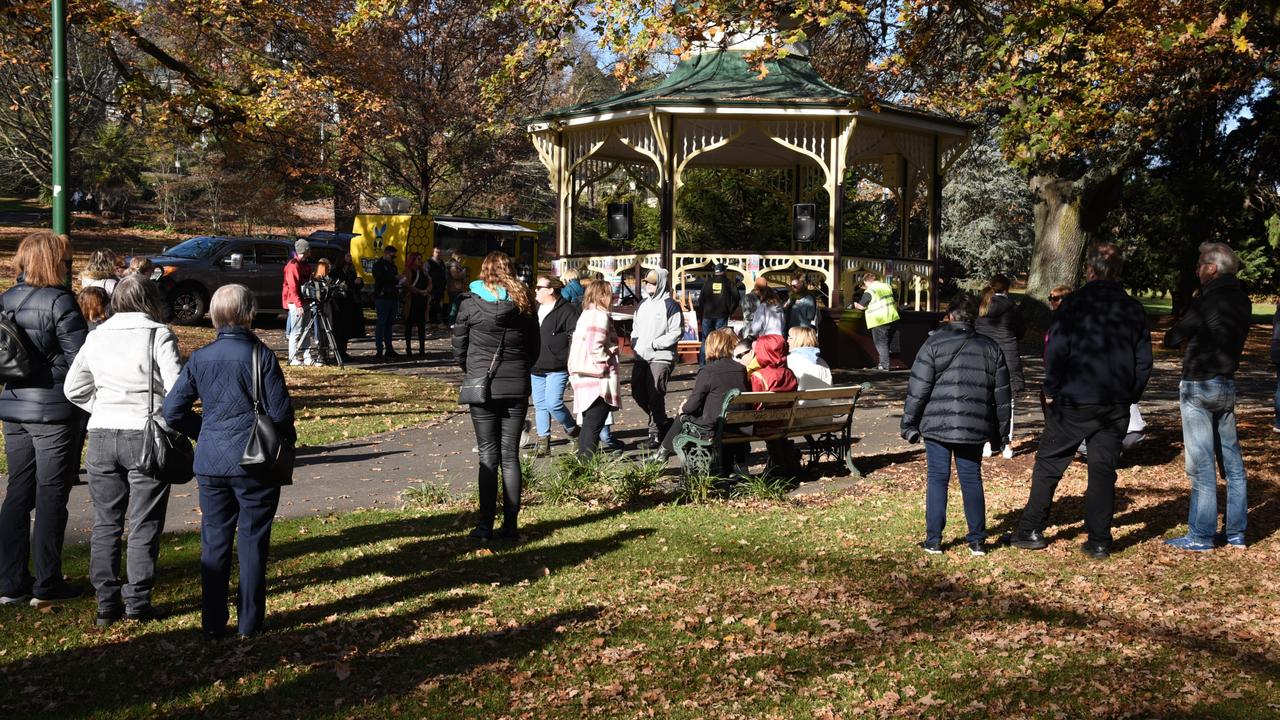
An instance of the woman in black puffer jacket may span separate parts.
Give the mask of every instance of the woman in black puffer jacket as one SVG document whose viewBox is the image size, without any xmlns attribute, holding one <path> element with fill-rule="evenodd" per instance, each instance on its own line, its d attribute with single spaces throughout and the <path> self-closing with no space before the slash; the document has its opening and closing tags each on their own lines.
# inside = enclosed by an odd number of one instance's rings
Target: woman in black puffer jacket
<svg viewBox="0 0 1280 720">
<path fill-rule="evenodd" d="M 68 238 L 43 231 L 24 237 L 14 258 L 19 282 L 0 297 L 0 305 L 27 335 L 33 370 L 27 377 L 7 382 L 0 396 L 0 408 L 9 472 L 7 491 L 0 512 L 0 604 L 17 604 L 34 596 L 36 602 L 63 600 L 79 596 L 81 589 L 64 581 L 60 557 L 68 515 L 66 507 L 70 490 L 78 474 L 84 413 L 65 397 L 63 386 L 69 367 L 86 339 L 87 327 L 74 295 L 70 292 L 71 248 Z M 35 509 L 34 533 L 29 518 Z M 34 559 L 34 578 L 27 563 Z"/>
<path fill-rule="evenodd" d="M 503 478 L 503 523 L 497 535 L 506 539 L 518 539 L 517 516 L 520 506 L 521 483 L 519 444 L 525 421 L 531 389 L 530 368 L 537 359 L 539 350 L 539 331 L 528 287 L 518 281 L 511 258 L 500 252 L 492 252 L 483 261 L 479 280 L 471 283 L 469 291 L 462 296 L 454 328 L 453 347 L 455 357 L 466 379 L 484 377 L 493 368 L 488 402 L 469 406 L 480 459 L 479 480 L 480 519 L 470 536 L 483 542 L 492 539 L 495 519 L 499 467 Z"/>
<path fill-rule="evenodd" d="M 998 449 L 1008 435 L 1012 409 L 1008 372 L 1001 349 L 990 339 L 976 333 L 973 327 L 978 302 L 967 293 L 954 300 L 949 310 L 946 324 L 934 332 L 920 349 L 913 364 L 901 425 L 902 437 L 912 443 L 925 439 L 927 458 L 926 537 L 921 546 L 928 553 L 941 553 L 941 535 L 945 524 L 947 491 L 953 456 L 961 488 L 968 529 L 967 542 L 973 555 L 985 554 L 985 504 L 981 476 L 981 457 L 984 441 Z"/>
</svg>

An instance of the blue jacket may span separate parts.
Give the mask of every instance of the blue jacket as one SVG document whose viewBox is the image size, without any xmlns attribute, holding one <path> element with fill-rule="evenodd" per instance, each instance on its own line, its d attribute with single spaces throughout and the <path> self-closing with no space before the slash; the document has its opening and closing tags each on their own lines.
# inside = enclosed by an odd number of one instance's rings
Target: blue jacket
<svg viewBox="0 0 1280 720">
<path fill-rule="evenodd" d="M 285 438 L 296 439 L 293 408 L 279 364 L 274 354 L 247 328 L 223 327 L 215 341 L 193 353 L 166 398 L 163 407 L 163 417 L 171 427 L 196 440 L 194 471 L 199 476 L 226 477 L 242 477 L 251 475 L 239 464 L 254 422 L 252 362 L 252 351 L 258 352 L 260 370 L 263 376 L 261 386 L 263 404 L 266 412 L 277 424 Z M 202 403 L 202 413 L 196 414 L 191 407 L 198 398 Z"/>
</svg>

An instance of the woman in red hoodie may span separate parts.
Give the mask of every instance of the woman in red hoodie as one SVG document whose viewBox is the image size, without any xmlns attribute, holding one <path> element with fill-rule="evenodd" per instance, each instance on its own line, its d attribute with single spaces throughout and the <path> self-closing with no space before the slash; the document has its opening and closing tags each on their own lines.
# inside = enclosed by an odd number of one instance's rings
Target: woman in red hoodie
<svg viewBox="0 0 1280 720">
<path fill-rule="evenodd" d="M 780 335 L 762 335 L 754 341 L 752 351 L 758 368 L 749 374 L 749 380 L 752 392 L 794 392 L 798 390 L 798 379 L 786 365 L 787 347 L 786 339 Z M 782 439 L 766 441 L 770 467 L 781 475 L 794 477 L 798 472 L 798 458 L 791 440 Z M 779 421 L 767 421 L 754 424 L 751 432 L 759 435 L 778 427 Z M 756 410 L 767 410 L 778 406 L 785 407 L 790 403 L 761 403 Z"/>
</svg>

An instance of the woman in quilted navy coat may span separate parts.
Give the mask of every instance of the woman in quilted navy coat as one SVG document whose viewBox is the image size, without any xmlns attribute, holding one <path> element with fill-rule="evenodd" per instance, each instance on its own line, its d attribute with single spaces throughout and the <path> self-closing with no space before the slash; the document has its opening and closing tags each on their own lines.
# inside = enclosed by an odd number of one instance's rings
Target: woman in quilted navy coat
<svg viewBox="0 0 1280 720">
<path fill-rule="evenodd" d="M 991 339 L 975 332 L 973 324 L 978 311 L 978 301 L 965 293 L 951 303 L 946 324 L 934 331 L 918 352 L 913 363 L 901 423 L 902 437 L 912 443 L 925 441 L 927 462 L 926 539 L 919 546 L 930 555 L 942 552 L 941 536 L 945 523 L 950 467 L 954 456 L 968 528 L 966 539 L 972 555 L 985 555 L 985 500 L 981 476 L 981 458 L 984 441 L 998 450 L 1008 437 L 1012 410 L 1009 374 L 1001 348 Z"/>
<path fill-rule="evenodd" d="M 262 405 L 288 443 L 296 440 L 293 408 L 277 358 L 250 330 L 256 309 L 252 293 L 243 284 L 219 287 L 210 301 L 210 313 L 218 339 L 193 353 L 165 400 L 163 410 L 166 423 L 197 441 L 194 468 L 198 482 L 201 513 L 202 627 L 207 637 L 226 635 L 229 616 L 227 602 L 233 539 L 239 530 L 239 635 L 246 636 L 262 631 L 265 612 L 265 573 L 272 523 L 280 496 L 280 486 L 256 470 L 250 471 L 239 464 L 255 422 L 253 402 L 253 352 L 258 355 Z M 191 407 L 198 398 L 203 406 L 199 415 Z"/>
</svg>

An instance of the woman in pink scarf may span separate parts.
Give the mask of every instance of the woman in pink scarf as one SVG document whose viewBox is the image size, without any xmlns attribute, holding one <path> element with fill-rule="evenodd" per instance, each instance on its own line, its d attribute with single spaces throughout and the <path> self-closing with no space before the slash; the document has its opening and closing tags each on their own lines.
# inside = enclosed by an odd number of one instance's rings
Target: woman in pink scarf
<svg viewBox="0 0 1280 720">
<path fill-rule="evenodd" d="M 610 318 L 612 288 L 606 280 L 596 280 L 587 286 L 582 303 L 582 310 L 574 332 L 568 359 L 568 370 L 574 395 L 574 412 L 580 416 L 579 457 L 585 459 L 593 455 L 598 445 L 600 432 L 610 412 L 619 409 L 621 396 L 618 366 L 618 338 Z"/>
</svg>

